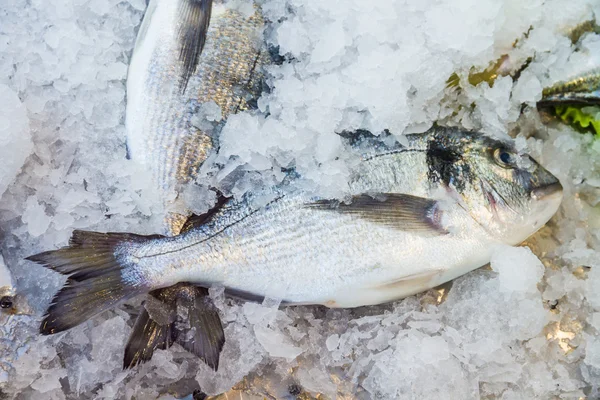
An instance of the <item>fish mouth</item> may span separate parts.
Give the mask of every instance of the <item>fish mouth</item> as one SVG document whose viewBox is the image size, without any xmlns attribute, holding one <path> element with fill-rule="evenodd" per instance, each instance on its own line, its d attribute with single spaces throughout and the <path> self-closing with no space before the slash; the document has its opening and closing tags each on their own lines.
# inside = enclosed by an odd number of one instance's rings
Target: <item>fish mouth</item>
<svg viewBox="0 0 600 400">
<path fill-rule="evenodd" d="M 563 186 L 557 181 L 552 183 L 542 186 L 536 188 L 531 191 L 531 197 L 536 200 L 546 199 L 547 198 L 554 195 L 562 195 Z"/>
</svg>

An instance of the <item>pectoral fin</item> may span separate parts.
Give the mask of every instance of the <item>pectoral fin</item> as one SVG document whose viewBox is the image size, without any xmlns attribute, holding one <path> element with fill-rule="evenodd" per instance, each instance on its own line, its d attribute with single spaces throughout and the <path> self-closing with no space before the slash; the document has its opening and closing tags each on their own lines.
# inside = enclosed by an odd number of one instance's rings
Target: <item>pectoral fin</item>
<svg viewBox="0 0 600 400">
<path fill-rule="evenodd" d="M 425 198 L 404 194 L 390 194 L 370 195 L 365 194 L 353 196 L 350 204 L 342 203 L 337 200 L 320 200 L 306 205 L 309 207 L 317 209 L 351 215 L 376 223 L 402 230 L 437 235 L 448 233 L 441 224 L 442 212 L 437 201 Z"/>
</svg>

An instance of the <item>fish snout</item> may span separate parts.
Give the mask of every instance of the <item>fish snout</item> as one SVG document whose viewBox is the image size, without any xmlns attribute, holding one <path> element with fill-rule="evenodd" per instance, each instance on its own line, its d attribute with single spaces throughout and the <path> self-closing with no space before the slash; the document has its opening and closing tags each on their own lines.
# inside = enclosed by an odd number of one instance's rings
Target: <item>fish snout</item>
<svg viewBox="0 0 600 400">
<path fill-rule="evenodd" d="M 531 192 L 531 197 L 535 200 L 541 200 L 557 197 L 562 197 L 563 188 L 560 182 L 556 178 L 554 181 L 545 183 L 545 184 L 534 188 Z"/>
</svg>

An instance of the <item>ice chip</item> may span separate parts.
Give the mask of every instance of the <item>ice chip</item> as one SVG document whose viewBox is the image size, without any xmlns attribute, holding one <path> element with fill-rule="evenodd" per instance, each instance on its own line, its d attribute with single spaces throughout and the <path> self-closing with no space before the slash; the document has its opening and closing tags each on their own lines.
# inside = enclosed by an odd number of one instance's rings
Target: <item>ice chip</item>
<svg viewBox="0 0 600 400">
<path fill-rule="evenodd" d="M 507 247 L 500 248 L 493 253 L 491 261 L 492 269 L 499 273 L 500 286 L 500 290 L 505 293 L 520 292 L 528 292 L 532 293 L 537 291 L 537 285 L 541 279 L 544 273 L 544 266 L 537 257 L 533 254 L 529 248 L 523 247 Z"/>
</svg>

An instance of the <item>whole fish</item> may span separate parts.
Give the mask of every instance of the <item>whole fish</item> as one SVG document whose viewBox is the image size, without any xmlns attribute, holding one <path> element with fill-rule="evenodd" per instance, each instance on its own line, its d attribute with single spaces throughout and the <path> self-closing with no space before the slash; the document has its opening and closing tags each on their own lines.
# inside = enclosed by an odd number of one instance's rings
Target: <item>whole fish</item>
<svg viewBox="0 0 600 400">
<path fill-rule="evenodd" d="M 263 38 L 264 21 L 259 10 L 252 1 L 234 2 L 203 0 L 151 0 L 139 31 L 128 74 L 126 127 L 129 158 L 148 169 L 167 209 L 172 209 L 181 186 L 194 180 L 200 167 L 216 144 L 216 138 L 220 125 L 206 123 L 196 126 L 194 119 L 203 105 L 214 102 L 219 111 L 222 124 L 228 115 L 251 107 L 261 93 L 264 67 L 268 59 Z M 206 289 L 187 284 L 179 285 L 151 292 L 137 319 L 125 350 L 124 367 L 130 367 L 150 359 L 156 348 L 166 348 L 175 342 L 197 355 L 214 369 L 218 369 L 219 357 L 225 338 L 217 311 L 208 299 Z M 168 212 L 165 221 L 165 234 L 174 236 L 183 230 L 189 213 L 179 206 L 177 212 Z M 193 216 L 191 220 L 198 222 L 207 216 Z M 181 321 L 181 315 L 187 316 L 187 321 Z"/>
<path fill-rule="evenodd" d="M 557 210 L 562 198 L 562 187 L 556 178 L 527 155 L 519 154 L 511 143 L 496 140 L 478 133 L 436 127 L 426 133 L 407 135 L 408 145 L 380 148 L 364 156 L 354 169 L 343 201 L 318 198 L 286 186 L 248 195 L 238 201 L 231 200 L 204 222 L 175 237 L 144 236 L 125 233 L 101 233 L 74 231 L 68 247 L 35 255 L 28 259 L 69 276 L 69 280 L 55 297 L 41 325 L 41 332 L 48 334 L 64 331 L 132 296 L 181 282 L 191 282 L 201 286 L 222 285 L 230 295 L 252 300 L 268 297 L 282 299 L 285 304 L 319 304 L 331 307 L 354 307 L 388 302 L 434 287 L 487 263 L 497 245 L 518 244 L 545 224 Z"/>
</svg>

